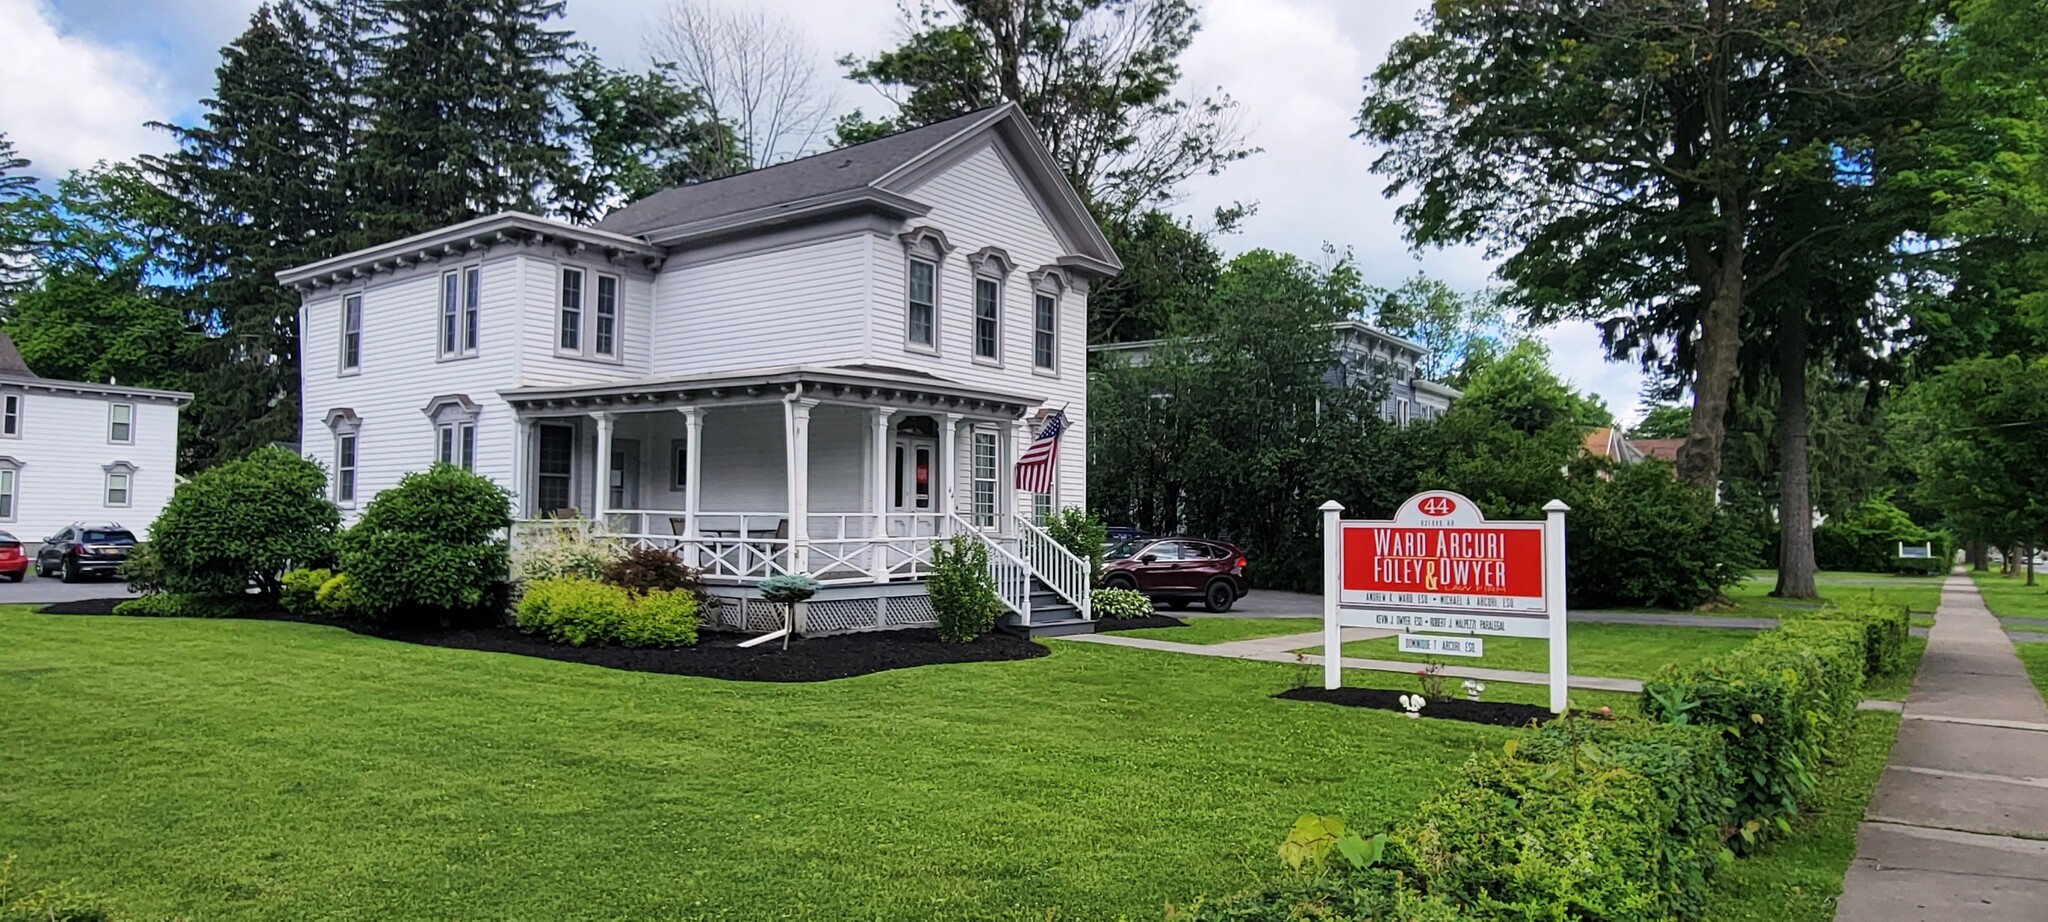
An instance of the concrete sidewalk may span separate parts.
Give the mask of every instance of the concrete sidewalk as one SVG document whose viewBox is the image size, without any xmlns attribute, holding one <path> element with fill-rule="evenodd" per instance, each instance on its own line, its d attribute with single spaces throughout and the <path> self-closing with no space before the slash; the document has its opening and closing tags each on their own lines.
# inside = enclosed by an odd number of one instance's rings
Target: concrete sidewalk
<svg viewBox="0 0 2048 922">
<path fill-rule="evenodd" d="M 1967 577 L 1953 576 L 1946 582 L 1926 652 L 1904 707 L 1900 731 L 1857 836 L 1857 849 L 1838 905 L 1837 922 L 2037 922 L 2048 917 L 2048 784 L 2048 712 L 2015 654 L 2012 643 Z"/>
</svg>

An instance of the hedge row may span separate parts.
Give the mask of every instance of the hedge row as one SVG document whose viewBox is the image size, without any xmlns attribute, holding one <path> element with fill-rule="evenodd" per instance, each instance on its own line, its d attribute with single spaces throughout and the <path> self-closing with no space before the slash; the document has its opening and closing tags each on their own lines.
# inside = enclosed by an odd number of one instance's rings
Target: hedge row
<svg viewBox="0 0 2048 922">
<path fill-rule="evenodd" d="M 1644 920 L 1705 918 L 1708 882 L 1717 869 L 1785 823 L 1815 786 L 1815 772 L 1852 723 L 1865 679 L 1904 667 L 1907 615 L 1902 607 L 1863 604 L 1831 608 L 1789 621 L 1727 654 L 1685 667 L 1668 667 L 1647 683 L 1641 707 L 1651 720 L 1613 720 L 1568 716 L 1512 738 L 1497 752 L 1477 754 L 1409 819 L 1396 827 L 1368 866 L 1308 868 L 1258 891 L 1193 907 L 1179 917 L 1192 920 L 1397 919 L 1555 919 Z"/>
</svg>

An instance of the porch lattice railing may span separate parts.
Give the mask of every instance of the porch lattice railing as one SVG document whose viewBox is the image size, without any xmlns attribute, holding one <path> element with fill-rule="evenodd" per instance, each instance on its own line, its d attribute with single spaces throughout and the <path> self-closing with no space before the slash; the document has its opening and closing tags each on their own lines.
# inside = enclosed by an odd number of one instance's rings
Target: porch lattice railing
<svg viewBox="0 0 2048 922">
<path fill-rule="evenodd" d="M 1019 555 L 1049 589 L 1075 607 L 1083 620 L 1092 620 L 1090 601 L 1092 574 L 1089 562 L 1077 556 L 1039 527 L 1021 519 L 1017 522 Z"/>
</svg>

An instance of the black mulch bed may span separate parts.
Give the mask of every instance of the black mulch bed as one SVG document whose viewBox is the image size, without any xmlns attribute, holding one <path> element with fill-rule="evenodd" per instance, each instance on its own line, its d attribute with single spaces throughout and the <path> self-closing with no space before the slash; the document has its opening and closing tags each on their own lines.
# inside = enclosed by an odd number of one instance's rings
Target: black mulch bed
<svg viewBox="0 0 2048 922">
<path fill-rule="evenodd" d="M 504 653 L 632 671 L 762 682 L 812 682 L 852 677 L 896 669 L 939 664 L 1024 660 L 1048 655 L 1049 649 L 1026 638 L 993 632 L 964 645 L 940 641 L 935 629 L 909 629 L 792 638 L 786 651 L 779 640 L 745 650 L 737 646 L 748 636 L 705 631 L 694 648 L 652 649 L 614 647 L 575 647 L 553 643 L 506 626 L 439 628 L 403 628 L 351 622 L 325 622 L 277 612 L 247 614 L 250 619 L 329 624 L 366 636 L 436 647 Z M 39 610 L 49 614 L 109 614 L 121 598 L 56 603 Z"/>
<path fill-rule="evenodd" d="M 1180 618 L 1166 615 L 1155 614 L 1144 618 L 1118 619 L 1103 619 L 1096 621 L 1095 633 L 1151 628 L 1187 627 L 1187 623 Z"/>
<path fill-rule="evenodd" d="M 1547 707 L 1491 701 L 1475 702 L 1460 698 L 1430 700 L 1420 713 L 1422 717 L 1457 720 L 1503 727 L 1523 727 L 1532 722 L 1545 723 L 1555 716 Z M 1380 689 L 1346 687 L 1335 689 L 1307 687 L 1287 690 L 1274 696 L 1282 699 L 1320 702 L 1352 707 L 1360 707 L 1407 713 L 1398 700 L 1403 692 Z"/>
</svg>

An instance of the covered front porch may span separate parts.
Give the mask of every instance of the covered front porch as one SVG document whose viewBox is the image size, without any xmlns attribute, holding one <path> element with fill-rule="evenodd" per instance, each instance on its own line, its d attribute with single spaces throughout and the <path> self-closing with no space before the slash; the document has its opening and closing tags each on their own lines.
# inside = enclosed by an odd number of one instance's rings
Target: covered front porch
<svg viewBox="0 0 2048 922">
<path fill-rule="evenodd" d="M 825 587 L 806 612 L 812 630 L 930 623 L 922 588 L 935 540 L 968 533 L 1015 559 L 998 577 L 1018 584 L 1003 593 L 1028 622 L 1033 571 L 1026 548 L 1050 541 L 1027 520 L 1053 499 L 1015 491 L 1012 465 L 1018 447 L 1028 443 L 1035 398 L 969 389 L 914 371 L 862 368 L 792 368 L 759 373 L 508 391 L 503 395 L 519 415 L 520 517 L 544 528 L 547 521 L 586 519 L 596 528 L 630 542 L 672 549 L 719 594 L 744 601 L 747 587 L 780 573 L 809 574 Z M 739 618 L 750 627 L 755 615 L 743 601 Z"/>
</svg>

